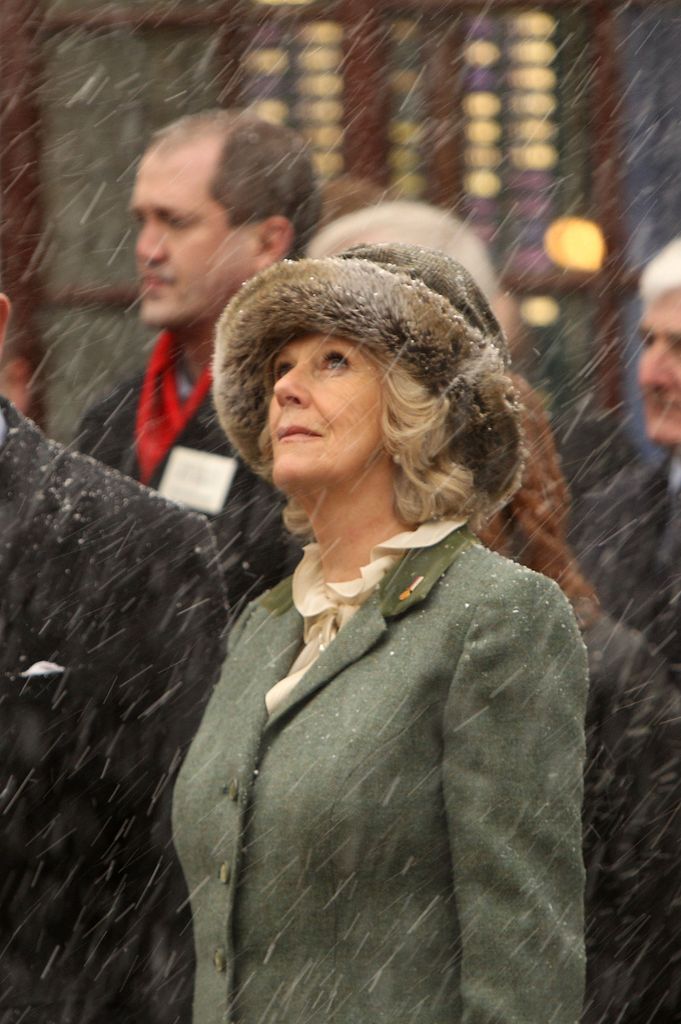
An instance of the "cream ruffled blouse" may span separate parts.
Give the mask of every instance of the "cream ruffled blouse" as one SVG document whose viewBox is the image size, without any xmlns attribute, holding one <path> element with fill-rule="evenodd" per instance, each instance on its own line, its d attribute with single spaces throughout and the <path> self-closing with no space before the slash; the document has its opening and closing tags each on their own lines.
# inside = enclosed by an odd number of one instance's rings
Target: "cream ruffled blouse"
<svg viewBox="0 0 681 1024">
<path fill-rule="evenodd" d="M 303 558 L 293 574 L 292 587 L 293 602 L 304 621 L 303 646 L 288 675 L 273 686 L 266 695 L 266 706 L 270 714 L 285 700 L 306 672 L 377 587 L 384 576 L 409 549 L 431 547 L 465 523 L 465 518 L 430 521 L 411 531 L 402 532 L 381 543 L 371 551 L 369 563 L 360 569 L 360 577 L 350 581 L 326 583 L 323 576 L 319 547 L 316 543 L 305 546 Z"/>
</svg>

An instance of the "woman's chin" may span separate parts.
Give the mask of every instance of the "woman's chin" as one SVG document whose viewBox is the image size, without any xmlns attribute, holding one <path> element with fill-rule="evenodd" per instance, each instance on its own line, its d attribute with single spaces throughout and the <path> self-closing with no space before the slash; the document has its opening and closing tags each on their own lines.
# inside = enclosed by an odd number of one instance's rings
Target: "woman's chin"
<svg viewBox="0 0 681 1024">
<path fill-rule="evenodd" d="M 300 499 L 303 495 L 308 495 L 317 491 L 324 486 L 323 482 L 317 480 L 317 474 L 305 470 L 300 467 L 290 466 L 274 466 L 272 478 L 275 487 L 288 497 Z"/>
</svg>

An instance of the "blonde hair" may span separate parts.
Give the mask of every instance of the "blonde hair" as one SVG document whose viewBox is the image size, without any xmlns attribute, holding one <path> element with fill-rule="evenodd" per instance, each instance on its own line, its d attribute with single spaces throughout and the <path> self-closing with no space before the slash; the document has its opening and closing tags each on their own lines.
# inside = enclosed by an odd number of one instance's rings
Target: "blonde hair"
<svg viewBox="0 0 681 1024">
<path fill-rule="evenodd" d="M 398 518 L 412 528 L 432 519 L 471 514 L 475 496 L 473 473 L 452 458 L 449 450 L 451 437 L 447 419 L 449 400 L 446 396 L 434 396 L 401 365 L 379 356 L 374 352 L 362 352 L 383 377 L 383 402 L 381 416 L 384 451 L 395 461 L 395 481 L 394 506 Z M 295 498 L 289 498 L 283 514 L 284 523 L 290 533 L 302 539 L 311 539 L 312 531 L 308 517 Z M 272 445 L 267 423 L 258 438 L 263 460 L 259 471 L 272 481 Z M 271 392 L 271 382 L 266 386 Z"/>
</svg>

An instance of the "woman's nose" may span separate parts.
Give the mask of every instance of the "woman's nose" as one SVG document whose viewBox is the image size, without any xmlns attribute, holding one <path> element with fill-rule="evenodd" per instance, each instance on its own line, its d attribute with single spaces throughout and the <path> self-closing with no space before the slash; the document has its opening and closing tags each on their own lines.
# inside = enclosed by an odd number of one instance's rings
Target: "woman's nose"
<svg viewBox="0 0 681 1024">
<path fill-rule="evenodd" d="M 305 406 L 309 401 L 309 391 L 304 370 L 298 366 L 293 366 L 288 371 L 276 380 L 274 387 L 274 395 L 281 406 L 293 404 Z"/>
</svg>

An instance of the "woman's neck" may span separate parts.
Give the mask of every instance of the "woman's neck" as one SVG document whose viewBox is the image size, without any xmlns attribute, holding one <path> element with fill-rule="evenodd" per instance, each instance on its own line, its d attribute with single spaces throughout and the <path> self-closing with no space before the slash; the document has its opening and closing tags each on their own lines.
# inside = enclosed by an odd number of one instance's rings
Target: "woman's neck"
<svg viewBox="0 0 681 1024">
<path fill-rule="evenodd" d="M 319 547 L 324 579 L 328 582 L 341 582 L 358 578 L 361 567 L 368 564 L 371 551 L 375 546 L 410 527 L 398 518 L 390 501 L 383 506 L 374 502 L 363 501 L 358 494 L 349 494 L 341 501 L 337 496 L 321 495 L 313 505 L 306 503 L 306 509 Z"/>
</svg>

